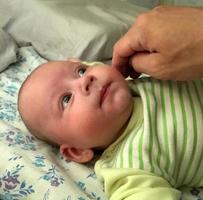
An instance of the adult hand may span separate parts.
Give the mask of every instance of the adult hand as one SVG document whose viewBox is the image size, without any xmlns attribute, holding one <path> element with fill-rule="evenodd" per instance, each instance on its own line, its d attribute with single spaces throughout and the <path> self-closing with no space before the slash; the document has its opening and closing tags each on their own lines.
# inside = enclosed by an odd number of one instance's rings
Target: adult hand
<svg viewBox="0 0 203 200">
<path fill-rule="evenodd" d="M 189 80 L 203 77 L 203 8 L 177 7 L 168 7 L 162 6 L 154 9 L 147 13 L 141 14 L 126 34 L 115 44 L 113 54 L 112 65 L 117 68 L 125 76 L 130 75 L 134 77 L 138 76 L 136 72 L 145 73 L 159 79 L 168 80 L 166 79 L 175 80 Z"/>
</svg>

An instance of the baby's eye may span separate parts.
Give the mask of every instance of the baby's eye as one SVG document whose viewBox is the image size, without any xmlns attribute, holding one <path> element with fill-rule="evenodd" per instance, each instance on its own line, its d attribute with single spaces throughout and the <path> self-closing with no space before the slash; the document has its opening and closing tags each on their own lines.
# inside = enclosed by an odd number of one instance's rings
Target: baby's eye
<svg viewBox="0 0 203 200">
<path fill-rule="evenodd" d="M 82 77 L 86 71 L 86 67 L 81 67 L 78 69 L 78 73 L 80 77 Z"/>
<path fill-rule="evenodd" d="M 68 104 L 72 96 L 72 94 L 67 94 L 63 97 L 62 102 L 62 107 L 65 108 L 66 108 L 66 107 Z"/>
</svg>

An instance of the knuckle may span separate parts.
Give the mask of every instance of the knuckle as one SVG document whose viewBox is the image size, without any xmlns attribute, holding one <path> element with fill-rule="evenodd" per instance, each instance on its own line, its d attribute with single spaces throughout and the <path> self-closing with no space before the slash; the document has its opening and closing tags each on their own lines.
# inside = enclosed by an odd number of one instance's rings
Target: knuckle
<svg viewBox="0 0 203 200">
<path fill-rule="evenodd" d="M 115 44 L 114 42 L 113 49 L 114 51 L 117 50 L 118 46 L 118 42 L 116 42 Z"/>
<path fill-rule="evenodd" d="M 149 23 L 150 18 L 148 13 L 142 13 L 144 14 L 140 14 L 137 18 L 135 22 L 138 26 L 141 25 L 139 26 L 145 25 Z"/>
<path fill-rule="evenodd" d="M 114 44 L 113 49 L 114 52 L 118 52 L 119 51 L 121 47 L 119 46 L 121 46 L 120 41 L 118 41 Z"/>
</svg>

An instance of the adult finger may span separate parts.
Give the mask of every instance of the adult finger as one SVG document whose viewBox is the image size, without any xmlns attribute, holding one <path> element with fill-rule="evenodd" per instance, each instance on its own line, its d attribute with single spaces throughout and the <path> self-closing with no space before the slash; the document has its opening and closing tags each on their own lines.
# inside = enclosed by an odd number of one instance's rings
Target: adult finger
<svg viewBox="0 0 203 200">
<path fill-rule="evenodd" d="M 137 35 L 135 30 L 131 28 L 118 42 L 114 45 L 112 61 L 112 66 L 117 68 L 121 73 L 125 73 L 125 68 L 129 65 L 129 61 L 130 57 L 138 51 L 143 51 L 143 47 L 140 44 L 138 34 Z"/>
<path fill-rule="evenodd" d="M 112 65 L 114 67 L 121 72 L 124 76 L 125 78 L 128 74 L 127 73 L 127 69 L 129 65 L 129 58 L 134 52 L 132 48 L 131 47 L 130 43 L 129 38 L 125 37 L 122 37 L 114 46 L 113 50 Z"/>
<path fill-rule="evenodd" d="M 148 74 L 148 75 L 153 76 L 157 78 L 161 76 L 162 71 L 164 71 L 163 68 L 164 61 L 163 57 L 160 53 L 152 52 L 154 53 L 146 52 L 141 52 L 136 54 L 131 57 L 130 62 L 131 66 L 133 67 L 136 72 Z"/>
</svg>

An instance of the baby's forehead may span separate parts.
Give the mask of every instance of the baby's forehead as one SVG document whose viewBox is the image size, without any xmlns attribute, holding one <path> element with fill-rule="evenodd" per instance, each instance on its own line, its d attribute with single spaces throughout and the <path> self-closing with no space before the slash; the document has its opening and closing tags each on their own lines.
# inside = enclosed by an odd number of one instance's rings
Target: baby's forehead
<svg viewBox="0 0 203 200">
<path fill-rule="evenodd" d="M 30 81 L 29 81 L 31 85 L 36 88 L 39 84 L 42 88 L 43 86 L 42 84 L 48 85 L 48 83 L 51 85 L 55 83 L 60 82 L 65 79 L 67 80 L 67 78 L 71 78 L 72 75 L 74 75 L 75 69 L 79 68 L 80 66 L 84 66 L 92 68 L 93 67 L 104 65 L 103 63 L 97 62 L 90 63 L 84 62 L 74 62 L 70 61 L 66 60 L 68 61 L 52 61 L 45 63 L 41 65 L 35 70 L 33 72 L 30 76 Z"/>
<path fill-rule="evenodd" d="M 71 70 L 76 64 L 72 62 L 68 61 L 51 61 L 47 63 L 41 65 L 36 72 L 46 73 L 51 72 L 49 73 L 54 72 L 58 72 L 56 71 L 60 72 L 64 70 Z"/>
<path fill-rule="evenodd" d="M 70 73 L 74 66 L 74 63 L 66 61 L 53 61 L 51 62 L 50 62 L 43 64 L 36 69 L 30 76 L 30 80 L 40 82 L 38 81 L 43 81 L 47 79 L 50 80 L 56 78 L 57 78 L 64 75 L 65 72 L 66 74 Z"/>
</svg>

